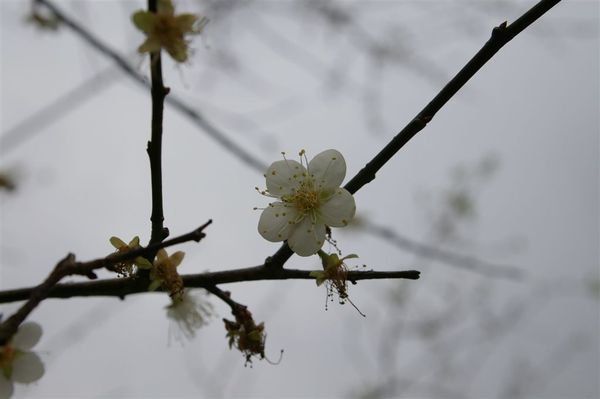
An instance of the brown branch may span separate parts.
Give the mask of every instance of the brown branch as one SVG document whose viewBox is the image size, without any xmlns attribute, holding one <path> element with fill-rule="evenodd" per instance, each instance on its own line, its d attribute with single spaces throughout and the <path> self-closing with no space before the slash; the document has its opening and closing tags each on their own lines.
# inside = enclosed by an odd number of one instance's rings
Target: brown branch
<svg viewBox="0 0 600 399">
<path fill-rule="evenodd" d="M 241 309 L 246 309 L 247 307 L 233 300 L 229 292 L 221 290 L 220 288 L 215 285 L 208 285 L 204 287 L 206 290 L 220 299 L 230 306 L 233 314 L 234 314 Z"/>
<path fill-rule="evenodd" d="M 98 278 L 93 270 L 109 267 L 121 262 L 154 253 L 159 249 L 184 242 L 191 241 L 199 242 L 205 235 L 202 231 L 213 222 L 209 221 L 191 232 L 169 240 L 133 250 L 116 254 L 86 262 L 76 262 L 74 254 L 69 254 L 57 264 L 46 280 L 36 287 L 26 289 L 5 291 L 0 294 L 0 298 L 6 294 L 9 299 L 15 292 L 19 292 L 18 299 L 9 300 L 5 302 L 28 299 L 20 309 L 0 324 L 0 346 L 4 345 L 16 332 L 19 326 L 27 317 L 44 299 L 51 297 L 57 286 L 70 284 L 57 284 L 60 280 L 69 275 L 82 275 L 92 279 Z M 137 279 L 135 284 L 139 284 L 144 279 Z M 147 288 L 147 281 L 144 286 Z"/>
<path fill-rule="evenodd" d="M 220 284 L 252 281 L 297 279 L 316 280 L 310 274 L 312 270 L 286 269 L 275 269 L 259 265 L 259 266 L 221 271 L 196 274 L 182 275 L 184 285 L 189 288 L 206 288 Z M 114 296 L 122 299 L 129 295 L 139 293 L 146 293 L 148 285 L 146 280 L 134 277 L 126 278 L 107 279 L 91 282 L 70 283 L 58 284 L 52 288 L 48 294 L 48 298 L 62 298 L 100 296 Z M 354 282 L 362 280 L 387 279 L 406 279 L 415 280 L 420 278 L 420 272 L 413 270 L 405 271 L 348 271 L 347 280 Z M 4 291 L 0 292 L 0 303 L 7 303 L 27 299 L 36 288 L 31 287 Z"/>
<path fill-rule="evenodd" d="M 345 185 L 346 189 L 353 194 L 365 185 L 374 180 L 376 174 L 394 155 L 432 120 L 435 115 L 472 77 L 506 44 L 518 34 L 534 22 L 561 0 L 542 0 L 510 25 L 504 22 L 493 29 L 491 37 L 484 45 L 472 58 L 428 104 L 361 170 L 357 174 L 354 178 Z"/>
<path fill-rule="evenodd" d="M 377 173 L 393 156 L 432 120 L 435 115 L 473 76 L 506 44 L 517 35 L 534 22 L 562 0 L 542 0 L 510 25 L 505 22 L 494 28 L 491 37 L 484 45 L 458 73 L 449 82 L 394 138 L 345 185 L 346 190 L 353 194 L 375 179 Z M 268 258 L 264 263 L 270 267 L 281 268 L 293 253 L 285 242 L 275 254 Z"/>
<path fill-rule="evenodd" d="M 147 150 L 150 162 L 152 191 L 151 232 L 150 245 L 162 241 L 169 235 L 168 229 L 164 227 L 163 222 L 164 221 L 162 187 L 162 148 L 163 116 L 164 102 L 169 90 L 163 85 L 162 69 L 161 52 L 150 52 L 151 88 L 152 107 L 151 130 L 151 139 L 148 143 Z M 157 0 L 148 0 L 148 10 L 156 14 L 157 8 Z M 149 256 L 153 257 L 154 253 Z"/>
</svg>

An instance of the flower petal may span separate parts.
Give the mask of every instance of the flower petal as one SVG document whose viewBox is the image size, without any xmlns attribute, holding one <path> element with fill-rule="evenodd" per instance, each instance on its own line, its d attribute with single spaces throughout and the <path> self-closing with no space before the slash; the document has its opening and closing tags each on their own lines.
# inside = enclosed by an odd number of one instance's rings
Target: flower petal
<svg viewBox="0 0 600 399">
<path fill-rule="evenodd" d="M 39 356 L 33 352 L 24 352 L 15 357 L 11 378 L 15 382 L 26 384 L 39 380 L 43 376 L 45 371 L 44 366 Z"/>
<path fill-rule="evenodd" d="M 355 214 L 356 208 L 353 196 L 344 188 L 338 188 L 328 201 L 319 207 L 319 214 L 320 220 L 324 222 L 327 225 L 333 227 L 344 227 L 351 221 Z"/>
<path fill-rule="evenodd" d="M 301 256 L 309 256 L 317 253 L 324 243 L 326 231 L 324 223 L 314 223 L 309 215 L 306 215 L 301 221 L 295 225 L 288 239 L 288 244 L 292 251 Z"/>
<path fill-rule="evenodd" d="M 165 261 L 168 257 L 167 251 L 162 248 L 158 250 L 156 254 L 156 257 L 155 261 L 157 262 L 161 262 Z"/>
<path fill-rule="evenodd" d="M 136 12 L 132 15 L 132 21 L 137 28 L 145 33 L 149 33 L 153 28 L 155 24 L 155 15 L 150 12 L 140 10 Z"/>
<path fill-rule="evenodd" d="M 338 151 L 333 149 L 329 149 L 318 154 L 311 160 L 308 166 L 309 173 L 313 176 L 317 187 L 321 190 L 333 190 L 341 186 L 346 173 L 346 164 L 342 154 Z"/>
<path fill-rule="evenodd" d="M 194 26 L 198 19 L 197 15 L 186 13 L 175 16 L 176 24 L 182 34 L 194 32 Z"/>
<path fill-rule="evenodd" d="M 117 249 L 120 249 L 121 247 L 128 246 L 119 238 L 114 236 L 109 239 L 111 245 Z"/>
<path fill-rule="evenodd" d="M 176 39 L 164 45 L 165 49 L 172 58 L 176 61 L 182 63 L 186 61 L 188 57 L 187 51 L 188 47 L 186 43 L 183 39 Z"/>
<path fill-rule="evenodd" d="M 169 258 L 173 267 L 177 267 L 182 261 L 185 255 L 186 254 L 182 251 L 178 251 L 174 253 L 169 257 Z"/>
<path fill-rule="evenodd" d="M 0 397 L 3 398 L 10 398 L 12 395 L 14 391 L 14 386 L 13 382 L 5 377 L 4 374 L 3 374 L 0 369 Z"/>
<path fill-rule="evenodd" d="M 136 257 L 134 261 L 135 265 L 140 268 L 143 269 L 149 270 L 150 269 L 153 267 L 152 263 L 147 260 L 146 258 L 140 257 Z"/>
<path fill-rule="evenodd" d="M 19 328 L 17 332 L 14 336 L 11 343 L 16 349 L 26 350 L 30 349 L 38 343 L 42 334 L 42 327 L 38 324 L 34 322 L 27 322 L 22 324 Z"/>
<path fill-rule="evenodd" d="M 267 240 L 273 242 L 279 242 L 287 239 L 294 225 L 294 221 L 299 217 L 298 212 L 292 207 L 281 202 L 276 202 L 269 205 L 262 213 L 258 225 L 258 230 L 261 236 Z"/>
<path fill-rule="evenodd" d="M 128 246 L 133 249 L 139 246 L 139 242 L 140 242 L 139 236 L 135 236 L 129 243 Z"/>
<path fill-rule="evenodd" d="M 158 279 L 153 279 L 155 280 L 152 280 L 148 288 L 148 291 L 154 291 L 160 287 L 162 283 L 162 280 Z"/>
<path fill-rule="evenodd" d="M 139 46 L 138 51 L 141 54 L 147 52 L 158 52 L 161 48 L 160 43 L 158 39 L 154 37 L 149 37 Z"/>
<path fill-rule="evenodd" d="M 301 163 L 291 160 L 285 160 L 281 161 L 277 161 L 271 164 L 266 173 L 266 183 L 268 192 L 272 195 L 279 197 L 291 194 L 293 190 L 297 188 L 307 171 Z"/>
</svg>

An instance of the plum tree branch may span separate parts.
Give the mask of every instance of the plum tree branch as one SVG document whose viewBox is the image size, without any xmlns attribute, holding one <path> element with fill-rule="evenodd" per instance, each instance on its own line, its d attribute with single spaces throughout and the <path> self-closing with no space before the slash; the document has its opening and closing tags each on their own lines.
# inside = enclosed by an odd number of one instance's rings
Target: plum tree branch
<svg viewBox="0 0 600 399">
<path fill-rule="evenodd" d="M 392 140 L 344 186 L 352 195 L 365 185 L 374 180 L 377 172 L 406 144 L 432 120 L 435 115 L 472 77 L 507 43 L 562 0 L 542 0 L 510 25 L 505 21 L 493 29 L 489 40 L 484 45 L 446 85 Z"/>
<path fill-rule="evenodd" d="M 151 90 L 152 109 L 151 124 L 151 139 L 147 145 L 147 152 L 149 157 L 151 174 L 152 207 L 151 216 L 151 235 L 150 244 L 160 242 L 170 235 L 168 229 L 164 227 L 163 199 L 162 190 L 162 144 L 163 122 L 163 113 L 165 97 L 169 94 L 169 89 L 163 85 L 161 52 L 150 52 Z M 156 14 L 157 8 L 157 0 L 148 0 L 148 10 Z M 149 254 L 151 259 L 155 254 Z"/>
<path fill-rule="evenodd" d="M 436 96 L 391 141 L 346 184 L 345 188 L 353 194 L 374 179 L 376 174 L 400 149 L 432 120 L 435 115 L 467 82 L 488 61 L 508 42 L 557 4 L 561 0 L 542 0 L 511 24 L 503 23 L 493 29 L 491 37 L 478 52 Z M 45 281 L 37 287 L 18 290 L 11 290 L 0 293 L 0 303 L 30 298 L 15 314 L 0 324 L 0 345 L 4 344 L 14 333 L 19 325 L 38 304 L 47 297 L 66 298 L 74 296 L 108 295 L 123 297 L 130 294 L 147 291 L 147 285 L 143 278 L 114 279 L 95 282 L 68 284 L 57 284 L 64 276 L 78 274 L 95 278 L 93 270 L 117 263 L 118 256 L 104 258 L 85 263 L 75 262 L 75 256 L 71 254 L 60 261 Z M 283 269 L 283 265 L 293 255 L 286 243 L 281 248 L 262 265 L 249 268 L 182 276 L 186 287 L 213 287 L 217 284 L 243 281 L 285 279 L 312 279 L 310 271 L 289 269 Z M 162 107 L 167 91 L 164 87 L 160 75 L 160 55 L 151 58 L 153 109 L 152 137 L 148 150 L 152 162 L 153 157 L 160 156 L 160 139 L 162 132 Z M 112 57 L 120 66 L 140 83 L 148 85 L 147 81 L 117 55 L 82 28 L 67 18 L 47 0 L 35 0 L 47 7 L 64 23 L 84 38 L 95 48 Z M 418 279 L 419 271 L 385 272 L 348 272 L 348 280 L 353 282 L 364 279 L 395 278 Z M 155 178 L 160 184 L 160 176 L 153 173 L 153 210 L 152 214 L 153 234 L 150 245 L 143 250 L 150 251 L 157 242 L 165 238 L 157 239 L 156 231 L 164 235 L 162 224 L 162 206 L 154 205 L 162 202 L 162 198 L 155 197 Z M 222 137 L 219 141 L 243 160 L 257 168 L 264 169 L 261 162 L 249 162 L 252 158 L 233 143 L 228 147 L 228 139 Z M 156 5 L 155 0 L 148 0 L 150 9 Z M 191 109 L 183 112 L 192 115 L 196 112 Z M 133 258 L 135 250 L 126 254 Z M 153 164 L 160 172 L 160 164 Z M 166 246 L 169 240 L 160 244 Z M 155 121 L 160 121 L 160 129 Z"/>
<path fill-rule="evenodd" d="M 259 266 L 196 274 L 181 275 L 186 288 L 205 288 L 220 284 L 267 280 L 282 280 L 295 279 L 316 280 L 310 274 L 313 270 L 285 269 L 275 269 L 259 265 Z M 148 282 L 144 279 L 133 277 L 123 278 L 107 279 L 89 282 L 69 283 L 58 284 L 49 291 L 47 298 L 61 298 L 103 296 L 113 296 L 123 299 L 128 295 L 148 292 Z M 347 280 L 353 282 L 364 280 L 387 279 L 406 279 L 415 280 L 420 278 L 420 272 L 415 270 L 408 270 L 404 271 L 348 271 Z M 7 303 L 27 299 L 37 287 L 24 288 L 4 291 L 0 292 L 0 303 Z"/>
<path fill-rule="evenodd" d="M 502 47 L 562 0 L 541 0 L 509 26 L 506 21 L 493 29 L 490 39 L 483 46 L 467 63 L 416 116 L 370 161 L 344 186 L 352 195 L 365 185 L 374 180 L 378 171 L 406 144 L 418 133 L 425 128 L 439 110 L 478 72 Z M 274 254 L 265 261 L 269 267 L 281 268 L 293 253 L 285 242 Z"/>
<path fill-rule="evenodd" d="M 349 191 L 355 192 L 374 178 L 377 171 L 404 145 L 426 125 L 419 127 L 417 122 L 431 119 L 441 108 L 474 74 L 485 63 L 506 43 L 556 4 L 560 0 L 545 0 L 540 2 L 516 21 L 503 28 L 503 39 L 495 34 L 476 55 L 442 90 L 381 152 L 358 173 L 346 186 Z M 103 43 L 82 26 L 71 19 L 51 2 L 47 0 L 34 0 L 50 9 L 57 18 L 98 51 L 114 61 L 124 72 L 140 84 L 150 87 L 149 82 L 132 67 L 126 59 Z M 171 94 L 166 98 L 166 102 L 170 104 L 180 111 L 217 140 L 229 151 L 259 172 L 263 173 L 267 165 L 236 147 L 225 135 L 206 120 L 203 116 L 177 97 Z M 272 267 L 281 267 L 290 258 L 293 253 L 285 243 L 279 250 L 266 260 L 266 264 Z M 442 257 L 446 263 L 454 264 Z M 500 28 L 495 28 L 493 32 L 497 32 Z"/>
<path fill-rule="evenodd" d="M 53 291 L 61 279 L 70 275 L 82 275 L 92 279 L 96 279 L 95 270 L 109 267 L 121 262 L 154 253 L 162 248 L 190 241 L 198 242 L 205 237 L 203 230 L 213 222 L 209 221 L 191 232 L 172 239 L 125 252 L 110 255 L 106 257 L 86 262 L 76 262 L 74 254 L 69 254 L 58 263 L 46 279 L 40 285 L 23 290 L 10 290 L 0 293 L 0 297 L 12 291 L 19 291 L 20 295 L 17 299 L 5 301 L 9 302 L 28 299 L 15 313 L 0 324 L 0 346 L 4 345 L 14 334 L 25 319 L 43 300 L 51 296 Z M 138 281 L 146 281 L 140 277 Z M 145 284 L 147 289 L 147 280 Z"/>
</svg>

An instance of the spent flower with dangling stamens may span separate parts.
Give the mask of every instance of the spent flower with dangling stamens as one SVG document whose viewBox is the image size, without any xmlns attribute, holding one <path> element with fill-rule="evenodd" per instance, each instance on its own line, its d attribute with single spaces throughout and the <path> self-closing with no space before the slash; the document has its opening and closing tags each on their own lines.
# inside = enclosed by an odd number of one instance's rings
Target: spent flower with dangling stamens
<svg viewBox="0 0 600 399">
<path fill-rule="evenodd" d="M 329 299 L 333 300 L 334 294 L 337 294 L 340 304 L 348 302 L 356 309 L 361 316 L 365 316 L 350 299 L 348 293 L 348 275 L 349 269 L 344 261 L 348 259 L 358 258 L 357 254 L 350 254 L 340 258 L 337 253 L 328 254 L 319 249 L 318 254 L 321 259 L 323 271 L 314 271 L 310 272 L 310 276 L 315 278 L 317 286 L 321 286 L 325 282 L 327 288 L 326 307 Z"/>
<path fill-rule="evenodd" d="M 226 335 L 230 349 L 235 346 L 244 356 L 246 360 L 245 365 L 252 364 L 252 358 L 257 356 L 260 360 L 265 358 L 265 342 L 266 338 L 263 322 L 256 324 L 250 311 L 244 307 L 241 307 L 231 310 L 235 317 L 235 321 L 231 321 L 224 318 L 223 320 L 227 333 Z"/>
<path fill-rule="evenodd" d="M 262 212 L 258 225 L 258 230 L 262 237 L 271 242 L 287 241 L 291 250 L 301 256 L 309 256 L 318 252 L 325 242 L 327 227 L 343 227 L 349 224 L 354 216 L 356 209 L 354 198 L 346 189 L 340 187 L 346 172 L 346 163 L 341 153 L 333 148 L 319 153 L 308 163 L 304 150 L 300 151 L 300 162 L 286 159 L 274 162 L 268 169 L 265 175 L 267 190 L 257 190 L 263 195 L 278 199 L 278 201 L 270 203 Z"/>
</svg>

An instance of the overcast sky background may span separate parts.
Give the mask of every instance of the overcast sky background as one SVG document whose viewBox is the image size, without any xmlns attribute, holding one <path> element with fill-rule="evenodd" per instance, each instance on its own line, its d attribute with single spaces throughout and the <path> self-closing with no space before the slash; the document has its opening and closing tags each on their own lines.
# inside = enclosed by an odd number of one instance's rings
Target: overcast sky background
<svg viewBox="0 0 600 399">
<path fill-rule="evenodd" d="M 437 345 L 459 348 L 465 355 L 458 374 L 434 374 L 438 363 L 422 337 L 406 336 L 390 370 L 401 378 L 420 381 L 401 394 L 411 396 L 447 396 L 432 389 L 432 382 L 444 383 L 471 397 L 599 397 L 600 318 L 598 297 L 588 288 L 599 279 L 599 7 L 596 1 L 564 1 L 502 49 L 372 181 L 355 195 L 359 217 L 424 242 L 435 237 L 428 208 L 439 211 L 441 193 L 451 185 L 451 171 L 459 164 L 470 166 L 487 156 L 498 158 L 499 168 L 476 195 L 477 219 L 460 224 L 463 235 L 445 246 L 522 269 L 526 277 L 519 282 L 487 277 L 421 259 L 359 229 L 333 230 L 343 252 L 359 254 L 358 262 L 376 270 L 420 269 L 423 275 L 419 281 L 363 282 L 351 287 L 350 297 L 368 317 L 362 318 L 351 307 L 332 304 L 324 311 L 325 290 L 310 281 L 256 282 L 224 286 L 238 302 L 248 305 L 256 320 L 267 324 L 267 355 L 274 360 L 285 350 L 280 366 L 255 361 L 253 368 L 245 368 L 242 354 L 228 349 L 221 317 L 229 317 L 229 308 L 211 297 L 217 317 L 190 342 L 169 341 L 169 322 L 165 316 L 166 294 L 137 295 L 127 298 L 47 300 L 30 317 L 45 329 L 38 347 L 47 369 L 43 379 L 28 387 L 18 386 L 14 397 L 344 397 L 379 382 L 384 374 L 378 344 L 396 317 L 417 322 L 431 314 L 445 314 L 445 291 L 462 295 L 467 311 Z M 534 2 L 343 2 L 356 24 L 374 40 L 385 40 L 403 51 L 398 62 L 379 63 L 366 53 L 356 32 L 323 21 L 312 2 L 249 2 L 228 14 L 199 1 L 180 4 L 178 10 L 202 13 L 212 19 L 203 36 L 192 41 L 195 52 L 188 65 L 176 66 L 168 59 L 163 66 L 166 85 L 266 164 L 306 148 L 308 158 L 333 147 L 345 156 L 349 178 L 359 171 L 440 89 L 488 39 L 492 27 L 522 15 Z M 95 89 L 95 93 L 55 121 L 47 122 L 28 139 L 9 147 L 5 133 L 51 102 L 113 65 L 66 28 L 49 34 L 24 23 L 29 2 L 1 0 L 0 169 L 16 172 L 18 188 L 14 193 L 1 193 L 0 289 L 37 285 L 68 251 L 83 261 L 110 253 L 109 236 L 150 238 L 150 177 L 145 147 L 149 136 L 150 98 L 147 92 L 118 70 Z M 212 219 L 205 241 L 180 246 L 187 253 L 180 272 L 193 273 L 258 265 L 280 246 L 266 241 L 256 232 L 259 212 L 251 209 L 269 202 L 254 191 L 265 179 L 216 143 L 181 114 L 165 108 L 163 163 L 165 222 L 174 237 Z M 145 3 L 132 1 L 60 1 L 62 9 L 147 74 L 147 60 L 134 52 L 143 39 L 129 21 L 129 15 Z M 481 343 L 475 340 L 476 309 L 500 313 L 515 307 L 527 310 L 502 339 Z M 411 293 L 409 304 L 397 309 L 388 300 L 388 291 Z M 295 255 L 287 267 L 318 269 L 317 257 L 301 259 Z M 0 305 L 0 312 L 9 315 L 19 304 Z M 509 390 L 510 383 L 524 390 Z"/>
</svg>

